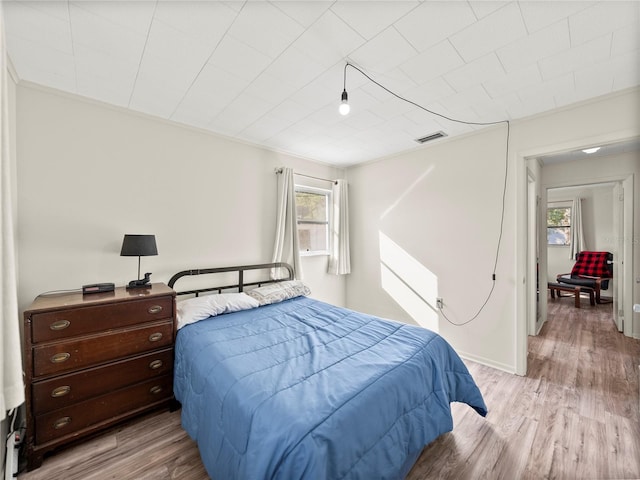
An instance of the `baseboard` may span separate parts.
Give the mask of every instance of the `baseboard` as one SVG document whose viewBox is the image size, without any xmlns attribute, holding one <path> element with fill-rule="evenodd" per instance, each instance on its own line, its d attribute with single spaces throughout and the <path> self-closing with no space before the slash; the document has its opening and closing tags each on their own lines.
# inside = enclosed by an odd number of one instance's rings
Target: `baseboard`
<svg viewBox="0 0 640 480">
<path fill-rule="evenodd" d="M 512 374 L 517 374 L 514 365 L 503 364 L 486 358 L 460 351 L 457 351 L 458 355 L 464 360 L 467 360 L 484 365 L 485 366 L 499 370 Z"/>
</svg>

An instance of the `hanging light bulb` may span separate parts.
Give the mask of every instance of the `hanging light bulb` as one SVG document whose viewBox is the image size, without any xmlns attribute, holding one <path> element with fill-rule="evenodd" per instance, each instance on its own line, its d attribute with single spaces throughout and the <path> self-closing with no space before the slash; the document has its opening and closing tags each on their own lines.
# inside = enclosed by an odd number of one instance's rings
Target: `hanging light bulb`
<svg viewBox="0 0 640 480">
<path fill-rule="evenodd" d="M 348 103 L 348 96 L 345 88 L 342 93 L 341 99 L 341 103 L 339 107 L 339 111 L 342 116 L 347 115 L 350 111 L 350 106 Z"/>
</svg>

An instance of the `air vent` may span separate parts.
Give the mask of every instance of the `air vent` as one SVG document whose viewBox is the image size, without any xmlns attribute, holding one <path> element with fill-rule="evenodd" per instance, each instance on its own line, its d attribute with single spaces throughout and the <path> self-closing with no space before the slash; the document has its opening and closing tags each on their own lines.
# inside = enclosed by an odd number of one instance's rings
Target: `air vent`
<svg viewBox="0 0 640 480">
<path fill-rule="evenodd" d="M 417 142 L 421 144 L 441 138 L 445 137 L 448 135 L 447 134 L 441 131 L 428 135 L 414 140 Z"/>
</svg>

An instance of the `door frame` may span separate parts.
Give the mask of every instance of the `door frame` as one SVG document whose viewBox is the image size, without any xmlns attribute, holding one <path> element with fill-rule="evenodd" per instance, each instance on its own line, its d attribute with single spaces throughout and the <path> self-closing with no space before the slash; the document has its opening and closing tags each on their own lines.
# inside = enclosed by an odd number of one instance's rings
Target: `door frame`
<svg viewBox="0 0 640 480">
<path fill-rule="evenodd" d="M 559 144 L 551 144 L 528 150 L 514 152 L 516 171 L 516 264 L 515 269 L 516 287 L 515 363 L 515 374 L 525 376 L 527 372 L 528 332 L 531 321 L 527 307 L 529 303 L 527 285 L 535 281 L 528 268 L 529 251 L 527 246 L 529 237 L 528 206 L 528 191 L 529 175 L 527 165 L 528 160 L 544 156 L 562 153 L 592 146 L 615 143 L 637 138 L 637 132 L 626 130 L 603 135 L 577 139 Z M 632 268 L 632 248 L 625 243 L 623 258 L 625 267 L 624 282 L 624 315 L 625 319 L 624 334 L 633 337 L 632 291 L 633 287 Z M 631 229 L 633 224 L 633 187 L 625 194 L 624 201 L 625 207 L 624 220 Z M 572 184 L 597 183 L 605 181 L 629 181 L 633 186 L 633 174 L 622 176 L 600 177 L 596 179 L 582 179 Z M 546 185 L 542 190 L 543 202 L 546 202 L 546 188 L 571 186 L 563 183 L 556 185 Z M 547 271 L 546 258 L 540 258 L 540 271 Z M 628 175 L 631 179 L 627 180 Z"/>
</svg>

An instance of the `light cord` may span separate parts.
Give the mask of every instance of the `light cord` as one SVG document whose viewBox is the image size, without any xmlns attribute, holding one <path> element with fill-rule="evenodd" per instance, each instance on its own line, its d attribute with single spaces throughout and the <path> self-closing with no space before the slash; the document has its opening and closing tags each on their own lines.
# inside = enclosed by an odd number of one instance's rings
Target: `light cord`
<svg viewBox="0 0 640 480">
<path fill-rule="evenodd" d="M 499 232 L 492 274 L 492 283 L 491 288 L 486 298 L 476 313 L 469 319 L 463 322 L 459 323 L 454 322 L 448 318 L 444 311 L 444 306 L 437 306 L 438 310 L 446 321 L 455 326 L 463 326 L 475 320 L 480 314 L 488 303 L 494 291 L 496 283 L 496 273 L 499 254 L 503 236 L 506 202 L 506 195 L 508 176 L 509 150 L 510 134 L 510 120 L 503 120 L 491 122 L 475 122 L 456 119 L 429 109 L 392 91 L 371 77 L 357 66 L 347 62 L 344 67 L 344 80 L 343 91 L 346 92 L 346 77 L 347 67 L 351 67 L 360 73 L 373 83 L 395 97 L 399 99 L 423 110 L 431 114 L 453 122 L 470 125 L 486 126 L 503 124 L 507 125 L 506 140 L 504 178 L 502 196 L 501 215 Z"/>
</svg>

